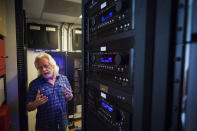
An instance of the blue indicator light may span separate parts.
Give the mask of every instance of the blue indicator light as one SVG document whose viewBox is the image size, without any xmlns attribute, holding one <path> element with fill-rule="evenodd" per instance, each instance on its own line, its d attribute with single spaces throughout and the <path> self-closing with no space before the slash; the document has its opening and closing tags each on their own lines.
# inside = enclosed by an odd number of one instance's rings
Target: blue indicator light
<svg viewBox="0 0 197 131">
<path fill-rule="evenodd" d="M 106 63 L 112 63 L 112 57 L 108 57 L 106 60 L 103 56 L 101 59 L 101 62 Z"/>
<path fill-rule="evenodd" d="M 103 102 L 102 101 L 102 105 L 105 109 L 106 108 L 106 104 Z"/>
<path fill-rule="evenodd" d="M 112 62 L 112 58 L 110 57 L 108 58 L 109 62 Z"/>
<path fill-rule="evenodd" d="M 109 15 L 110 19 L 112 16 L 112 12 L 110 12 Z"/>
<path fill-rule="evenodd" d="M 103 107 L 109 111 L 109 112 L 113 112 L 113 108 L 103 102 L 100 104 L 102 104 L 102 108 Z"/>
<path fill-rule="evenodd" d="M 101 17 L 101 22 L 104 22 L 105 20 L 105 18 L 103 17 Z"/>
<path fill-rule="evenodd" d="M 101 62 L 104 62 L 104 58 L 101 58 Z"/>
<path fill-rule="evenodd" d="M 112 12 L 108 12 L 110 13 L 105 17 L 102 16 L 101 18 L 101 22 L 103 22 L 107 20 L 113 16 Z"/>
<path fill-rule="evenodd" d="M 110 112 L 113 112 L 113 108 L 109 106 L 108 109 Z"/>
</svg>

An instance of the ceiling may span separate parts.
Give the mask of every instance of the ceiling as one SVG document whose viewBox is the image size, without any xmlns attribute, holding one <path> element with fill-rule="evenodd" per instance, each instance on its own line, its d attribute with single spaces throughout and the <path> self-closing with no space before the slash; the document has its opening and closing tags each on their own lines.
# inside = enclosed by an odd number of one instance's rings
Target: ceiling
<svg viewBox="0 0 197 131">
<path fill-rule="evenodd" d="M 30 19 L 40 20 L 56 22 L 63 22 L 68 23 L 81 24 L 81 18 L 78 17 L 81 15 L 81 0 L 23 0 L 23 7 L 25 11 L 26 15 L 27 18 Z"/>
</svg>

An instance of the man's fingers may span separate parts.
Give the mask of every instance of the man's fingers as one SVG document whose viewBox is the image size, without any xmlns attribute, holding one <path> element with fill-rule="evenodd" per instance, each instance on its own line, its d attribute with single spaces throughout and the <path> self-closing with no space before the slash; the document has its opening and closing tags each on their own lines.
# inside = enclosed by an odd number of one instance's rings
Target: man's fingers
<svg viewBox="0 0 197 131">
<path fill-rule="evenodd" d="M 48 100 L 47 98 L 46 100 L 42 101 L 42 104 L 46 103 Z"/>
<path fill-rule="evenodd" d="M 48 97 L 44 96 L 46 97 L 41 98 L 40 102 L 43 104 L 48 101 Z"/>
<path fill-rule="evenodd" d="M 47 96 L 42 96 L 44 97 L 40 97 L 40 99 L 41 101 L 45 99 L 49 99 L 48 98 Z"/>
<path fill-rule="evenodd" d="M 38 105 L 41 105 L 47 102 L 48 101 L 48 97 L 43 95 L 43 94 L 40 93 L 40 89 L 39 91 L 38 89 L 36 99 L 36 103 L 38 103 Z"/>
<path fill-rule="evenodd" d="M 35 97 L 39 98 L 43 97 L 43 93 L 42 95 L 40 92 L 40 91 L 37 92 L 37 96 Z"/>
<path fill-rule="evenodd" d="M 65 91 L 71 91 L 70 88 L 69 88 L 65 86 L 63 87 L 67 90 Z"/>
<path fill-rule="evenodd" d="M 66 90 L 66 95 L 69 94 L 73 93 L 72 92 L 71 89 L 67 87 L 64 85 L 64 87 Z"/>
<path fill-rule="evenodd" d="M 66 91 L 66 96 L 71 96 L 72 95 L 72 91 L 70 89 Z"/>
<path fill-rule="evenodd" d="M 66 92 L 66 96 L 67 94 L 71 94 L 73 93 L 69 90 L 67 91 Z"/>
<path fill-rule="evenodd" d="M 42 95 L 42 97 L 40 97 L 41 100 L 49 97 L 45 96 Z"/>
<path fill-rule="evenodd" d="M 40 90 L 38 90 L 37 95 L 40 95 Z"/>
<path fill-rule="evenodd" d="M 46 103 L 48 101 L 48 97 L 44 96 L 39 98 L 39 103 L 40 105 Z"/>
<path fill-rule="evenodd" d="M 66 92 L 72 92 L 70 88 L 66 88 Z"/>
<path fill-rule="evenodd" d="M 44 101 L 40 101 L 40 105 L 41 105 L 47 102 L 49 100 L 42 100 Z"/>
<path fill-rule="evenodd" d="M 67 88 L 66 91 L 67 92 L 71 92 L 71 90 Z"/>
</svg>

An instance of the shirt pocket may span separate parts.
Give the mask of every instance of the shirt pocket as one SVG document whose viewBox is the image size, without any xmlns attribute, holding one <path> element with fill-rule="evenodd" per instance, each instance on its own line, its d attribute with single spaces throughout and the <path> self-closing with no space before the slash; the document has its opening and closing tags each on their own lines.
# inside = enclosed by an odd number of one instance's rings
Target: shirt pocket
<svg viewBox="0 0 197 131">
<path fill-rule="evenodd" d="M 53 91 L 54 90 L 50 89 L 50 87 L 46 87 L 48 88 L 44 88 L 40 89 L 40 93 L 44 95 L 44 96 L 51 97 L 53 95 Z"/>
<path fill-rule="evenodd" d="M 56 90 L 58 97 L 62 99 L 65 99 L 66 88 L 65 90 L 64 86 L 61 85 L 60 84 Z"/>
</svg>

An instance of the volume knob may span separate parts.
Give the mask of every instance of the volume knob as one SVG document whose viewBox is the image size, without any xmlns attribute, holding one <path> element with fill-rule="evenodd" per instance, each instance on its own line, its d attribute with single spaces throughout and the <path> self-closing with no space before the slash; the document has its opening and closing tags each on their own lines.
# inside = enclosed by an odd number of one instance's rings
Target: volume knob
<svg viewBox="0 0 197 131">
<path fill-rule="evenodd" d="M 92 57 L 91 55 L 91 62 L 94 63 L 96 59 L 97 58 L 93 55 Z"/>
<path fill-rule="evenodd" d="M 115 58 L 115 63 L 116 65 L 120 65 L 120 64 L 122 60 L 122 59 L 121 55 L 116 55 Z"/>
</svg>

